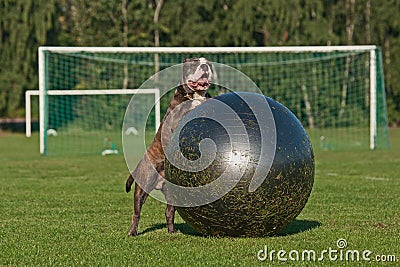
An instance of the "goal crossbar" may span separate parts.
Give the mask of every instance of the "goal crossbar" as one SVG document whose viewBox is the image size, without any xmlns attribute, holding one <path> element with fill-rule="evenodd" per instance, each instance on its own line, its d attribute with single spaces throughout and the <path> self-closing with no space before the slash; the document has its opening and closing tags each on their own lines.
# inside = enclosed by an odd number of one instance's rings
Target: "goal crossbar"
<svg viewBox="0 0 400 267">
<path fill-rule="evenodd" d="M 59 53 L 82 52 L 90 52 L 94 53 L 98 52 L 117 53 L 190 53 L 194 52 L 199 53 L 251 53 L 274 52 L 323 52 L 346 51 L 367 51 L 376 49 L 378 47 L 374 45 L 356 45 L 352 46 L 288 46 L 266 47 L 59 47 L 45 46 L 39 47 L 39 53 L 43 51 L 47 51 Z"/>
</svg>

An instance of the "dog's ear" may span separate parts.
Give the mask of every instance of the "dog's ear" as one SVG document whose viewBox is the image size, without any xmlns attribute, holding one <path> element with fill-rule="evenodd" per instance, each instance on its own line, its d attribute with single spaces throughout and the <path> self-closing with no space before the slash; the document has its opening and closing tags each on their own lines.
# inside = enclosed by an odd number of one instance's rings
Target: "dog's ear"
<svg viewBox="0 0 400 267">
<path fill-rule="evenodd" d="M 183 63 L 191 62 L 197 59 L 195 58 L 185 58 L 183 61 Z"/>
</svg>

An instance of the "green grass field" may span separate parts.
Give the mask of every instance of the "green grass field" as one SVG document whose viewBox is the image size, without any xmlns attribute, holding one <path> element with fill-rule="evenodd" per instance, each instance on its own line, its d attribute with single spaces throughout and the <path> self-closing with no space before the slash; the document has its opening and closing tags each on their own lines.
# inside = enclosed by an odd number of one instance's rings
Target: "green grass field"
<svg viewBox="0 0 400 267">
<path fill-rule="evenodd" d="M 288 260 L 289 265 L 320 266 L 367 265 L 362 259 L 362 253 L 366 250 L 372 251 L 368 255 L 373 265 L 400 265 L 400 129 L 390 130 L 391 151 L 316 152 L 316 174 L 314 187 L 310 198 L 305 208 L 295 221 L 279 235 L 262 238 L 225 238 L 200 236 L 177 215 L 176 224 L 180 232 L 172 235 L 167 233 L 164 216 L 164 205 L 150 198 L 144 206 L 139 229 L 140 235 L 135 238 L 128 237 L 127 233 L 131 218 L 133 194 L 125 194 L 124 186 L 128 171 L 121 155 L 108 156 L 44 157 L 39 156 L 37 135 L 29 140 L 22 135 L 3 133 L 0 137 L 0 235 L 1 243 L 0 266 L 205 266 L 267 266 L 281 262 L 277 256 L 279 249 L 287 252 L 279 255 Z M 259 261 L 256 254 L 268 246 L 268 257 L 274 249 L 272 260 Z M 312 250 L 316 252 L 316 261 L 302 260 L 302 252 Z M 348 250 L 359 251 L 360 261 L 351 260 L 347 261 L 345 256 Z M 330 260 L 328 253 L 323 254 L 324 250 L 338 250 L 336 260 Z M 340 239 L 347 240 L 347 248 L 339 249 L 336 242 Z M 293 261 L 288 257 L 296 258 L 294 250 L 299 252 L 299 261 Z M 323 261 L 318 261 L 322 253 Z M 387 262 L 378 262 L 379 258 Z"/>
</svg>

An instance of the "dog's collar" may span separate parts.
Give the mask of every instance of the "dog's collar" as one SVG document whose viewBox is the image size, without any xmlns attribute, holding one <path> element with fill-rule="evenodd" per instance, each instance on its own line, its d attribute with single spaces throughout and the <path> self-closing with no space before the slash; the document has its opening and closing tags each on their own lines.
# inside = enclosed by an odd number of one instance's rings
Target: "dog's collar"
<svg viewBox="0 0 400 267">
<path fill-rule="evenodd" d="M 191 90 L 193 92 L 189 93 L 183 89 L 183 86 L 178 86 L 178 89 L 177 87 L 178 92 L 186 98 L 190 99 L 188 100 L 193 100 L 194 98 L 194 94 L 195 92 Z"/>
</svg>

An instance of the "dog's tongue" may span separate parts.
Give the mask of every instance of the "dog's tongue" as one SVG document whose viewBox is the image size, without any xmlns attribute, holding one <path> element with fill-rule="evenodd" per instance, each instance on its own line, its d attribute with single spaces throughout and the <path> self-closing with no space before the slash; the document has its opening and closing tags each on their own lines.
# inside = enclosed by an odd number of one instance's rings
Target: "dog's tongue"
<svg viewBox="0 0 400 267">
<path fill-rule="evenodd" d="M 199 82 L 195 81 L 188 81 L 188 85 L 192 87 L 193 88 L 195 88 L 200 85 L 201 86 L 203 85 Z"/>
<path fill-rule="evenodd" d="M 196 81 L 191 81 L 193 80 L 188 81 L 188 85 L 194 88 L 198 87 L 199 86 L 204 87 L 208 85 L 208 79 L 200 78 L 200 79 Z"/>
</svg>

